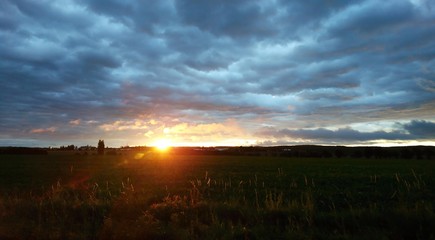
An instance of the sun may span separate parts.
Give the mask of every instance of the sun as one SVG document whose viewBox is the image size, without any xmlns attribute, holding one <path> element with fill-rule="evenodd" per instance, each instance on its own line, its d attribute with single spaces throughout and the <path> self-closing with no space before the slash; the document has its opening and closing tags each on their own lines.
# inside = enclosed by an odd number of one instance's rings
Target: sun
<svg viewBox="0 0 435 240">
<path fill-rule="evenodd" d="M 170 148 L 171 144 L 171 141 L 168 139 L 161 139 L 157 140 L 154 144 L 154 146 L 160 151 L 166 151 Z"/>
</svg>

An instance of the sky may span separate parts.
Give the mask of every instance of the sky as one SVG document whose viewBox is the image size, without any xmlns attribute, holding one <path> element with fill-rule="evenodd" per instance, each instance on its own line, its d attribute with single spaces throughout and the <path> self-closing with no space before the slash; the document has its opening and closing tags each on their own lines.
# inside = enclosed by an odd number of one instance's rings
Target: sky
<svg viewBox="0 0 435 240">
<path fill-rule="evenodd" d="M 151 145 L 162 140 L 178 146 L 259 146 L 313 144 L 350 146 L 357 145 L 435 145 L 435 2 L 430 0 L 372 0 L 360 1 L 318 0 L 266 0 L 262 1 L 202 0 L 143 1 L 137 0 L 0 0 L 0 146 L 14 146 L 53 147 L 72 144 L 96 146 L 99 139 L 103 139 L 108 147 Z"/>
</svg>

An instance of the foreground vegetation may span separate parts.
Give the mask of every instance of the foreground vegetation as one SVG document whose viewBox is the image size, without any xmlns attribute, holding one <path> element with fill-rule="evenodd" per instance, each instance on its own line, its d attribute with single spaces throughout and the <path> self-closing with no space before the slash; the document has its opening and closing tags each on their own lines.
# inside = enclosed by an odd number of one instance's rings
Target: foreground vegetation
<svg viewBox="0 0 435 240">
<path fill-rule="evenodd" d="M 435 239 L 435 171 L 435 162 L 430 160 L 368 159 L 296 159 L 265 157 L 221 156 L 194 156 L 149 151 L 111 156 L 83 155 L 0 155 L 0 239 Z"/>
</svg>

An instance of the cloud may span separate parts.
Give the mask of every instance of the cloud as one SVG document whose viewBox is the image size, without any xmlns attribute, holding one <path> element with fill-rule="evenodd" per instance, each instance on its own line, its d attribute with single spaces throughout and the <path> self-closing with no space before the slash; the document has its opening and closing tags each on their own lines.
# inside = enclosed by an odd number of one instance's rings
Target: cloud
<svg viewBox="0 0 435 240">
<path fill-rule="evenodd" d="M 384 140 L 406 140 L 412 138 L 408 135 L 397 131 L 395 132 L 387 132 L 383 131 L 367 132 L 362 132 L 349 128 L 342 128 L 335 130 L 331 130 L 323 128 L 311 129 L 295 129 L 297 130 L 285 129 L 277 130 L 268 128 L 260 130 L 257 134 L 260 136 L 277 138 L 278 139 L 284 138 L 285 139 L 303 139 L 307 140 L 324 141 L 326 144 L 328 141 L 335 142 L 344 142 L 348 141 L 353 142 L 358 141 L 365 142 L 363 141 Z"/>
<path fill-rule="evenodd" d="M 403 124 L 403 128 L 409 132 L 409 133 L 417 138 L 424 138 L 435 139 L 435 122 L 426 121 L 422 120 L 414 120 L 406 124 Z"/>
<path fill-rule="evenodd" d="M 264 1 L 260 2 L 244 1 L 233 2 L 231 1 L 220 1 L 208 2 L 193 0 L 195 1 L 186 1 L 176 1 L 177 12 L 181 18 L 186 24 L 195 26 L 203 31 L 210 32 L 215 35 L 220 36 L 229 36 L 234 38 L 243 37 L 257 37 L 261 38 L 272 35 L 276 32 L 273 27 L 273 17 L 278 10 L 273 8 L 273 5 L 269 5 Z M 248 21 L 245 19 L 251 19 Z"/>
<path fill-rule="evenodd" d="M 81 121 L 80 119 L 75 119 L 77 120 L 71 120 L 69 123 L 72 125 L 80 125 Z"/>
<path fill-rule="evenodd" d="M 428 91 L 431 92 L 435 92 L 435 81 L 431 80 L 423 79 L 418 79 L 417 82 L 419 86 L 423 88 L 423 89 Z"/>
<path fill-rule="evenodd" d="M 21 129 L 44 129 L 48 126 L 56 126 L 56 139 L 79 142 L 95 136 L 110 138 L 124 143 L 135 133 L 148 139 L 159 134 L 164 127 L 172 128 L 177 124 L 185 124 L 185 133 L 179 133 L 188 142 L 188 134 L 199 136 L 202 131 L 216 129 L 208 134 L 224 142 L 224 135 L 244 139 L 254 136 L 259 128 L 266 125 L 274 126 L 277 130 L 272 135 L 305 139 L 315 138 L 326 142 L 328 136 L 340 141 L 368 141 L 379 138 L 387 140 L 421 138 L 421 134 L 410 132 L 422 122 L 409 123 L 394 131 L 367 132 L 349 128 L 355 124 L 381 122 L 386 120 L 404 123 L 416 118 L 434 122 L 434 70 L 435 29 L 432 24 L 435 19 L 435 5 L 429 1 L 319 1 L 315 0 L 301 1 L 202 1 L 194 0 L 141 2 L 135 0 L 23 1 L 5 0 L 0 5 L 0 79 L 0 112 L 0 131 L 17 142 L 35 142 L 18 140 L 36 137 Z M 225 128 L 236 130 L 234 126 L 226 124 L 227 119 L 234 119 L 243 131 L 239 134 L 230 135 Z M 37 138 L 48 143 L 41 134 Z"/>
<path fill-rule="evenodd" d="M 55 127 L 50 127 L 48 128 L 41 128 L 33 129 L 29 132 L 32 133 L 38 133 L 36 134 L 43 133 L 53 133 L 58 129 Z"/>
<path fill-rule="evenodd" d="M 413 19 L 415 12 L 410 3 L 406 1 L 385 1 L 381 2 L 373 1 L 366 1 L 361 4 L 352 5 L 337 14 L 327 22 L 331 36 L 341 36 L 344 34 L 356 34 L 364 36 L 368 36 L 375 34 L 382 33 L 382 31 L 393 31 L 400 27 L 407 22 Z M 392 9 L 396 10 L 394 14 L 388 14 Z"/>
<path fill-rule="evenodd" d="M 271 127 L 265 127 L 256 132 L 257 136 L 275 139 L 280 139 L 305 140 L 321 142 L 344 142 L 348 141 L 353 142 L 363 142 L 383 140 L 416 140 L 435 139 L 435 122 L 420 120 L 413 120 L 412 122 L 396 124 L 398 128 L 396 130 L 388 131 L 384 131 L 380 130 L 376 131 L 366 132 L 356 130 L 349 127 L 345 128 L 340 128 L 333 130 L 324 128 L 308 129 L 278 129 Z"/>
<path fill-rule="evenodd" d="M 118 120 L 111 123 L 108 123 L 100 125 L 99 128 L 105 131 L 116 131 L 135 130 L 141 130 L 150 128 L 148 126 L 149 122 L 137 119 L 135 120 L 130 121 L 122 120 Z"/>
<path fill-rule="evenodd" d="M 243 131 L 234 120 L 228 120 L 227 122 L 221 123 L 194 124 L 182 123 L 176 125 L 171 127 L 165 128 L 165 132 L 167 135 L 180 136 L 193 137 L 204 136 L 206 137 L 212 135 L 218 135 L 222 137 L 238 135 L 243 133 Z"/>
</svg>

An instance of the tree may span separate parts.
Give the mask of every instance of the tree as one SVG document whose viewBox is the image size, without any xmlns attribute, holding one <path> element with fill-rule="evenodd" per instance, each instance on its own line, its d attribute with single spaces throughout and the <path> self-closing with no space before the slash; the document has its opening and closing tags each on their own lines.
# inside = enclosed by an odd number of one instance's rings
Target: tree
<svg viewBox="0 0 435 240">
<path fill-rule="evenodd" d="M 99 140 L 98 143 L 97 151 L 99 155 L 104 155 L 104 154 L 105 147 L 104 140 Z"/>
</svg>

